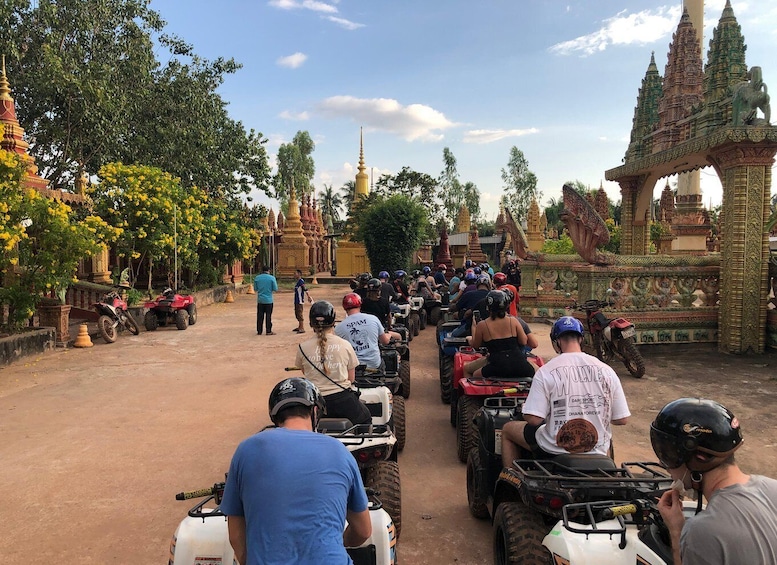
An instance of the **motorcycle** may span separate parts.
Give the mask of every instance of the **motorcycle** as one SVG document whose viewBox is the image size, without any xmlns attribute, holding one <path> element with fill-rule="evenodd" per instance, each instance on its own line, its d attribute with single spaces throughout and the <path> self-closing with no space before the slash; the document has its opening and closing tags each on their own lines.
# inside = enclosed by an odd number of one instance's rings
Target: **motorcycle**
<svg viewBox="0 0 777 565">
<path fill-rule="evenodd" d="M 112 290 L 104 295 L 100 301 L 92 305 L 99 315 L 98 322 L 98 328 L 103 339 L 108 343 L 112 343 L 116 341 L 119 331 L 126 329 L 130 331 L 133 335 L 139 335 L 139 326 L 128 310 L 128 306 L 121 296 L 116 290 Z"/>
<path fill-rule="evenodd" d="M 610 319 L 603 313 L 602 309 L 611 305 L 609 302 L 592 299 L 579 306 L 575 303 L 573 307 L 586 313 L 586 319 L 589 332 L 591 336 L 596 356 L 601 360 L 608 363 L 615 357 L 620 359 L 631 374 L 636 378 L 641 378 L 645 373 L 645 363 L 636 346 L 636 332 L 634 324 L 622 317 Z"/>
<path fill-rule="evenodd" d="M 188 515 L 181 521 L 172 538 L 170 546 L 169 565 L 229 564 L 236 563 L 233 550 L 229 541 L 226 518 L 219 508 L 225 485 L 223 481 L 211 487 L 195 491 L 183 492 L 176 495 L 176 500 L 185 500 L 206 497 L 188 511 Z M 396 539 L 394 524 L 374 491 L 367 489 L 369 514 L 372 524 L 372 536 L 358 548 L 346 548 L 355 565 L 396 565 Z"/>
</svg>

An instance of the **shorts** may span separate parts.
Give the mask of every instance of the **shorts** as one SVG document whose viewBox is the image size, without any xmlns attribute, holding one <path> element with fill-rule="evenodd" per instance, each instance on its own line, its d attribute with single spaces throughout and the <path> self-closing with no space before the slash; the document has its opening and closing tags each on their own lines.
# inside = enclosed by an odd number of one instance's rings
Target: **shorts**
<svg viewBox="0 0 777 565">
<path fill-rule="evenodd" d="M 536 433 L 540 426 L 533 426 L 527 423 L 524 428 L 523 433 L 524 439 L 531 448 L 533 458 L 539 460 L 546 460 L 555 458 L 557 455 L 546 452 L 537 444 L 536 437 Z"/>
<path fill-rule="evenodd" d="M 301 304 L 295 304 L 294 306 L 295 316 L 297 320 L 301 323 L 304 321 L 303 312 L 303 304 L 299 303 Z"/>
</svg>

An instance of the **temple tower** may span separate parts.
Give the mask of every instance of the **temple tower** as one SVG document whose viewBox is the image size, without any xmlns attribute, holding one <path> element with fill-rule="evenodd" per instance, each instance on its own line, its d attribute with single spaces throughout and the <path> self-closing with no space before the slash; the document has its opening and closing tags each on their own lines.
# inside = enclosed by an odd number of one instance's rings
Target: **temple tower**
<svg viewBox="0 0 777 565">
<path fill-rule="evenodd" d="M 294 278 L 296 268 L 306 272 L 308 264 L 308 245 L 304 234 L 293 182 L 292 183 L 287 217 L 284 225 L 282 242 L 278 246 L 278 256 L 277 273 L 283 278 Z"/>
<path fill-rule="evenodd" d="M 355 275 L 362 272 L 370 272 L 370 265 L 367 256 L 365 246 L 361 243 L 351 241 L 347 238 L 343 238 L 338 244 L 336 248 L 336 259 L 337 271 L 345 275 Z M 355 178 L 354 202 L 358 199 L 364 198 L 369 195 L 369 178 L 366 172 L 363 143 L 363 132 L 360 128 L 360 147 L 358 171 Z"/>
</svg>

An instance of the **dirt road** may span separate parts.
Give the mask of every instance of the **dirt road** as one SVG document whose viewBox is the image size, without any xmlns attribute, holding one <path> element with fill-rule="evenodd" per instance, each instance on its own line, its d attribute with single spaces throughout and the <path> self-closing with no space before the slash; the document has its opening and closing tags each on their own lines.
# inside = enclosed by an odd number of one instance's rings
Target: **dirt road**
<svg viewBox="0 0 777 565">
<path fill-rule="evenodd" d="M 198 323 L 185 331 L 166 328 L 137 336 L 121 335 L 115 345 L 96 342 L 94 348 L 62 350 L 26 359 L 0 371 L 0 457 L 6 489 L 0 529 L 0 552 L 4 563 L 120 563 L 147 564 L 167 562 L 169 538 L 191 503 L 175 502 L 175 492 L 204 487 L 222 479 L 236 444 L 268 423 L 267 398 L 271 387 L 284 376 L 283 367 L 293 364 L 295 345 L 306 336 L 295 335 L 291 291 L 276 295 L 274 336 L 256 336 L 254 296 L 237 296 L 234 304 L 216 304 L 201 309 Z M 465 467 L 456 459 L 455 434 L 449 423 L 449 409 L 439 401 L 437 355 L 432 330 L 424 330 L 411 344 L 412 395 L 407 403 L 407 447 L 400 456 L 403 504 L 403 527 L 399 547 L 400 562 L 414 564 L 478 564 L 491 562 L 490 523 L 473 519 L 466 510 Z M 631 379 L 622 367 L 617 367 L 634 415 L 629 426 L 616 429 L 616 457 L 621 460 L 651 457 L 647 427 L 663 403 L 685 395 L 704 395 L 728 404 L 741 420 L 748 441 L 737 456 L 748 471 L 770 474 L 777 465 L 777 425 L 772 413 L 777 405 L 776 355 L 727 358 L 707 349 L 693 353 L 656 352 L 648 358 L 648 374 L 642 380 Z M 312 288 L 314 299 L 328 298 L 338 303 L 346 288 L 321 285 Z M 547 325 L 532 324 L 541 342 L 540 354 L 551 357 Z"/>
</svg>

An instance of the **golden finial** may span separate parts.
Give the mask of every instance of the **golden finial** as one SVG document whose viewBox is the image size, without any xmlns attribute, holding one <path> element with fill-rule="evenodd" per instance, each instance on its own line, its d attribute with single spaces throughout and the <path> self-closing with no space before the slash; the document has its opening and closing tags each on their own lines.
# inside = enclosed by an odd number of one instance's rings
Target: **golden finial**
<svg viewBox="0 0 777 565">
<path fill-rule="evenodd" d="M 3 53 L 2 58 L 2 75 L 0 75 L 0 100 L 12 101 L 10 85 L 7 79 L 6 72 L 5 60 L 5 56 Z"/>
</svg>

